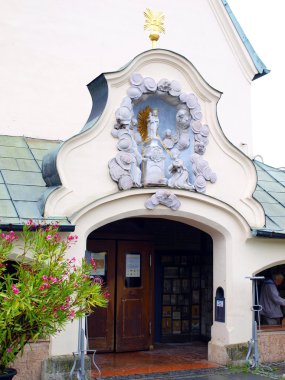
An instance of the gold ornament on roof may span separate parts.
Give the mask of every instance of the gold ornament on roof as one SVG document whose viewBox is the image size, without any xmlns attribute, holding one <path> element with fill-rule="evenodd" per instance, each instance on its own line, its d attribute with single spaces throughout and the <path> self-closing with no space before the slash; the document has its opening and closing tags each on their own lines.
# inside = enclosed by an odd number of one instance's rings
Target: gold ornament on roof
<svg viewBox="0 0 285 380">
<path fill-rule="evenodd" d="M 148 7 L 144 13 L 145 19 L 144 30 L 147 30 L 151 32 L 149 36 L 149 37 L 152 42 L 152 48 L 156 48 L 156 43 L 158 40 L 160 36 L 159 34 L 161 33 L 165 33 L 164 23 L 165 17 L 162 12 L 153 12 Z"/>
</svg>

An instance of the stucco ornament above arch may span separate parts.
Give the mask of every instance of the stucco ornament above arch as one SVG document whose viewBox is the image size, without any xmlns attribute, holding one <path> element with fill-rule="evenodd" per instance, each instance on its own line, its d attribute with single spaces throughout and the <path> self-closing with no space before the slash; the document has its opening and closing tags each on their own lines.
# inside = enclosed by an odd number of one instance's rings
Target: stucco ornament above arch
<svg viewBox="0 0 285 380">
<path fill-rule="evenodd" d="M 88 205 L 113 194 L 123 197 L 123 192 L 147 192 L 150 196 L 160 188 L 171 191 L 180 198 L 180 192 L 189 197 L 210 197 L 225 203 L 237 211 L 251 227 L 262 227 L 264 223 L 264 212 L 259 203 L 252 198 L 256 185 L 256 171 L 250 159 L 228 141 L 219 124 L 217 116 L 217 106 L 221 93 L 209 85 L 190 62 L 182 56 L 168 50 L 154 49 L 139 55 L 120 71 L 102 74 L 88 86 L 93 100 L 93 105 L 89 119 L 81 132 L 63 143 L 57 152 L 43 160 L 43 173 L 49 188 L 44 207 L 44 216 L 72 216 Z M 144 141 L 138 128 L 140 112 L 145 112 L 146 137 Z M 148 106 L 151 110 L 145 111 Z"/>
<path fill-rule="evenodd" d="M 175 211 L 179 209 L 181 202 L 180 202 L 175 194 L 169 191 L 160 189 L 162 190 L 159 190 L 148 199 L 144 203 L 146 208 L 150 210 L 153 210 L 156 206 L 160 204 L 165 206 Z"/>
</svg>

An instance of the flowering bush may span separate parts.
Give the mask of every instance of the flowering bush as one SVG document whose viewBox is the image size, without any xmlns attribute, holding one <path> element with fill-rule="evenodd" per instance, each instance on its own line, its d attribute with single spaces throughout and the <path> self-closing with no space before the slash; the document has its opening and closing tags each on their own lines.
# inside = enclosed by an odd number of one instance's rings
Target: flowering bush
<svg viewBox="0 0 285 380">
<path fill-rule="evenodd" d="M 76 258 L 66 259 L 66 252 L 69 246 L 78 240 L 76 236 L 69 235 L 66 239 L 61 239 L 58 232 L 58 226 L 35 226 L 31 220 L 23 228 L 22 234 L 23 246 L 13 265 L 13 270 L 8 272 L 7 263 L 18 236 L 13 232 L 5 233 L 0 232 L 0 373 L 4 372 L 5 367 L 14 360 L 17 354 L 23 351 L 24 345 L 30 341 L 35 341 L 39 338 L 53 335 L 62 330 L 68 321 L 83 316 L 95 307 L 107 307 L 109 293 L 104 289 L 101 281 L 90 277 L 91 268 L 97 266 L 93 260 L 89 265 L 83 258 L 82 263 L 76 263 Z"/>
</svg>

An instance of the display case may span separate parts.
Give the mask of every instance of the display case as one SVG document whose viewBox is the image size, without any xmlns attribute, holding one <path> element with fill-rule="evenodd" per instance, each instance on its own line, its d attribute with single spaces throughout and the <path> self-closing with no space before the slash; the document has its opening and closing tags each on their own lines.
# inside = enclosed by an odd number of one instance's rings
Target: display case
<svg viewBox="0 0 285 380">
<path fill-rule="evenodd" d="M 201 306 L 201 270 L 200 255 L 186 254 L 183 253 L 174 255 L 162 254 L 160 258 L 162 270 L 162 292 L 161 335 L 161 340 L 165 342 L 188 341 L 193 339 L 201 334 L 201 318 L 200 314 Z"/>
</svg>

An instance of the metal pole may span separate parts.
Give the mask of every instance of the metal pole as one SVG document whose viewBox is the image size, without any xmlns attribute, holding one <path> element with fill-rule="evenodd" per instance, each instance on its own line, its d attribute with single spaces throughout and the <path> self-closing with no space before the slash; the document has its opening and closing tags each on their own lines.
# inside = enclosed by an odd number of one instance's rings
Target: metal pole
<svg viewBox="0 0 285 380">
<path fill-rule="evenodd" d="M 252 308 L 251 306 L 252 314 L 252 336 L 249 342 L 249 347 L 248 352 L 246 357 L 246 361 L 250 364 L 250 368 L 253 369 L 257 368 L 259 365 L 259 361 L 258 340 L 257 327 L 257 323 L 255 319 L 255 313 L 257 312 L 259 327 L 260 325 L 260 316 L 259 314 L 263 307 L 259 304 L 258 287 L 258 280 L 264 280 L 265 276 L 255 276 L 253 277 L 245 277 L 252 281 Z"/>
<path fill-rule="evenodd" d="M 79 319 L 78 334 L 78 347 L 77 352 L 73 352 L 74 360 L 73 366 L 70 373 L 70 379 L 72 379 L 74 371 L 76 367 L 77 361 L 79 361 L 79 367 L 76 372 L 77 372 L 77 379 L 80 380 L 86 380 L 85 369 L 85 332 L 83 327 L 83 317 Z"/>
<path fill-rule="evenodd" d="M 87 380 L 85 368 L 85 352 L 93 353 L 92 358 L 92 362 L 98 373 L 98 379 L 101 378 L 101 372 L 95 361 L 96 350 L 90 350 L 88 346 L 88 337 L 87 316 L 86 316 L 79 319 L 78 334 L 78 347 L 77 352 L 73 352 L 74 362 L 69 376 L 71 380 L 76 367 L 76 364 L 79 363 L 78 369 L 76 370 L 77 374 L 77 380 Z M 85 351 L 85 339 L 87 342 L 87 347 Z M 85 333 L 86 330 L 86 335 Z"/>
<path fill-rule="evenodd" d="M 82 326 L 82 319 L 84 318 L 81 318 L 81 352 L 80 350 L 81 359 L 80 357 L 81 366 L 80 370 L 81 374 L 81 379 L 79 380 L 85 380 L 85 363 L 84 359 L 85 353 L 85 332 L 83 327 Z"/>
</svg>

